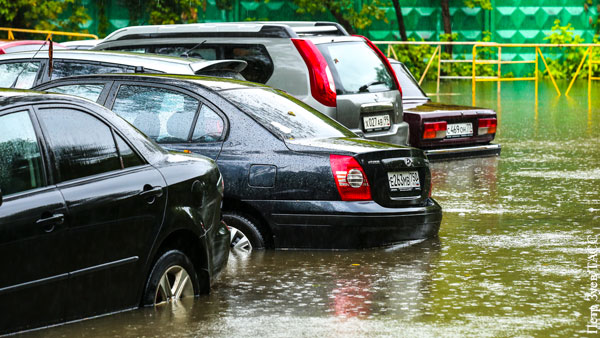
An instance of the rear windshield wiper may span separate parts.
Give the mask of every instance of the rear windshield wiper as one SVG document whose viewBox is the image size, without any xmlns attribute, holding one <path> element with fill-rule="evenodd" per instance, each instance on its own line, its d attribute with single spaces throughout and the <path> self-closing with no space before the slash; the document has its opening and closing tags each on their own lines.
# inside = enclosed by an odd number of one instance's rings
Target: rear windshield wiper
<svg viewBox="0 0 600 338">
<path fill-rule="evenodd" d="M 180 57 L 184 57 L 187 58 L 189 57 L 188 53 L 189 53 L 206 42 L 208 40 L 205 40 L 197 44 L 191 48 L 187 50 L 181 54 L 180 53 Z"/>
<path fill-rule="evenodd" d="M 364 85 L 360 87 L 359 88 L 359 92 L 368 92 L 368 88 L 374 85 L 386 84 L 382 81 L 375 81 Z"/>
</svg>

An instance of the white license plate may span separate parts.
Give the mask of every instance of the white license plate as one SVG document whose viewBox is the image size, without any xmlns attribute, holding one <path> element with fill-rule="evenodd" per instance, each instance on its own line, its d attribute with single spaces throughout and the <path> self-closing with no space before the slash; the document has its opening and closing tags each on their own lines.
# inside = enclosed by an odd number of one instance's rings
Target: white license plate
<svg viewBox="0 0 600 338">
<path fill-rule="evenodd" d="M 448 124 L 447 126 L 446 137 L 472 136 L 473 134 L 473 127 L 472 123 L 459 123 L 455 124 Z"/>
<path fill-rule="evenodd" d="M 389 128 L 391 125 L 390 116 L 387 114 L 383 115 L 377 115 L 373 116 L 363 117 L 363 121 L 365 128 L 366 131 L 377 129 Z"/>
<path fill-rule="evenodd" d="M 420 183 L 418 171 L 410 171 L 406 172 L 388 172 L 388 179 L 391 192 L 392 191 L 404 191 L 411 190 L 420 189 Z"/>
</svg>

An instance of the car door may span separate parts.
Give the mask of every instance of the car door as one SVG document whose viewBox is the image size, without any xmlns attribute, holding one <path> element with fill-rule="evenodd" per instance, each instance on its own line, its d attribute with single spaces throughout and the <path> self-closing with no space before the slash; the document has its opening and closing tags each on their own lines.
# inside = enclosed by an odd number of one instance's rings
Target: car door
<svg viewBox="0 0 600 338">
<path fill-rule="evenodd" d="M 221 151 L 227 128 L 227 121 L 214 106 L 206 102 L 202 102 L 195 94 L 175 87 L 137 83 L 120 83 L 116 82 L 110 94 L 105 105 L 165 148 L 182 151 L 188 151 L 216 159 Z"/>
<path fill-rule="evenodd" d="M 2 196 L 0 203 L 0 272 L 0 333 L 50 324 L 62 321 L 64 317 L 63 301 L 69 268 L 66 235 L 67 230 L 65 220 L 66 210 L 65 203 L 58 189 L 46 179 L 47 169 L 43 148 L 31 118 L 31 110 L 26 107 L 0 112 L 0 188 Z"/>
<path fill-rule="evenodd" d="M 153 167 L 145 162 L 117 131 L 96 115 L 82 108 L 71 106 L 56 107 L 41 105 L 36 107 L 36 113 L 46 140 L 49 145 L 51 162 L 56 172 L 55 178 L 58 188 L 64 197 L 68 209 L 69 230 L 67 238 L 70 251 L 69 262 L 70 268 L 69 291 L 65 298 L 68 303 L 66 314 L 67 320 L 139 306 L 144 279 L 144 270 L 151 246 L 161 226 L 165 208 L 167 189 L 162 175 Z"/>
</svg>

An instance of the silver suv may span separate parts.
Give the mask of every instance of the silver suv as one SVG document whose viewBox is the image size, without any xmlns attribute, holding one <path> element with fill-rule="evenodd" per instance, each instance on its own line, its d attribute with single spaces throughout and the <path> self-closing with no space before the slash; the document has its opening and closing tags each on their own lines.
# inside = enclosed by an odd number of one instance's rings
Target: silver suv
<svg viewBox="0 0 600 338">
<path fill-rule="evenodd" d="M 113 32 L 93 49 L 100 50 L 113 50 L 195 57 L 211 60 L 222 59 L 238 59 L 246 61 L 249 65 L 241 73 L 247 80 L 262 83 L 285 91 L 340 122 L 358 134 L 368 138 L 403 145 L 408 143 L 408 124 L 403 122 L 401 90 L 387 59 L 370 41 L 363 37 L 351 36 L 337 23 L 319 22 L 239 22 L 235 23 L 212 23 L 127 27 Z"/>
</svg>

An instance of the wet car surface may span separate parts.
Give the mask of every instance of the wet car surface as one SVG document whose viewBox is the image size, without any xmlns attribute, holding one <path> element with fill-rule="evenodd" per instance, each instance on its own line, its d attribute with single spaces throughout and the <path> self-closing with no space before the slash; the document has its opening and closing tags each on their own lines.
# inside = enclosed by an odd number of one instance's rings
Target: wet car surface
<svg viewBox="0 0 600 338">
<path fill-rule="evenodd" d="M 331 336 L 508 337 L 593 337 L 598 335 L 586 332 L 591 315 L 590 307 L 600 304 L 591 297 L 593 267 L 594 238 L 600 238 L 600 110 L 597 105 L 588 110 L 585 87 L 583 81 L 568 98 L 556 98 L 550 84 L 542 83 L 537 114 L 533 101 L 533 83 L 503 84 L 501 107 L 497 111 L 503 127 L 497 136 L 504 148 L 502 157 L 495 157 L 433 163 L 434 196 L 445 209 L 439 241 L 427 241 L 404 247 L 336 252 L 302 251 L 276 251 L 258 252 L 248 257 L 231 255 L 228 267 L 210 295 L 166 309 L 134 311 L 33 333 L 32 337 L 95 336 L 102 335 L 130 337 L 147 336 L 191 337 L 198 336 L 227 337 Z M 471 101 L 469 82 L 451 82 L 441 87 L 445 91 L 465 94 L 439 97 L 448 103 L 467 104 Z M 480 86 L 478 104 L 496 108 L 496 85 Z M 594 83 L 593 93 L 597 93 L 600 86 Z"/>
</svg>

